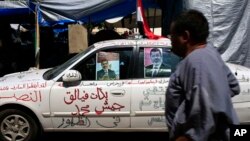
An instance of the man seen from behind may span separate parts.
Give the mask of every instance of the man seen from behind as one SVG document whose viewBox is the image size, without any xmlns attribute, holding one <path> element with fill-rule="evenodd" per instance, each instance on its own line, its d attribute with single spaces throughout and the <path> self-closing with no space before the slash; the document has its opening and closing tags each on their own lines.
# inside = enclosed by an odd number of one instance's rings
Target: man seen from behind
<svg viewBox="0 0 250 141">
<path fill-rule="evenodd" d="M 192 141 L 229 141 L 229 128 L 230 124 L 239 124 L 237 116 L 230 98 L 240 93 L 240 89 L 239 84 L 235 77 L 224 62 L 214 46 L 207 43 L 207 38 L 209 34 L 209 28 L 208 21 L 202 13 L 196 10 L 190 10 L 185 12 L 184 12 L 172 22 L 170 30 L 173 54 L 174 53 L 184 59 L 178 64 L 175 72 L 171 76 L 168 88 L 166 94 L 166 114 L 167 124 L 169 129 L 170 141 Z"/>
</svg>

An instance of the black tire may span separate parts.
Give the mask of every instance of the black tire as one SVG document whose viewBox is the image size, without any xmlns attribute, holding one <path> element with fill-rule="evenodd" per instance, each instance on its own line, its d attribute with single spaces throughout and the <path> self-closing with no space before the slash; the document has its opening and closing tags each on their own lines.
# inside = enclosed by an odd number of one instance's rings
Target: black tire
<svg viewBox="0 0 250 141">
<path fill-rule="evenodd" d="M 32 141 L 36 140 L 36 139 L 39 134 L 39 129 L 37 124 L 35 120 L 28 114 L 22 111 L 15 109 L 7 109 L 0 112 L 0 140 L 3 141 L 12 141 L 12 139 L 16 141 Z"/>
</svg>

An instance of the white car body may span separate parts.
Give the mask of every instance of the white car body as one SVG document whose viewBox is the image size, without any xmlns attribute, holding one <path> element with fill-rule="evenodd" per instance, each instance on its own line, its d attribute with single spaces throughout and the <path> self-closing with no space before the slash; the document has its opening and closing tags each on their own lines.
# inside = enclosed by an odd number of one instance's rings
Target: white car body
<svg viewBox="0 0 250 141">
<path fill-rule="evenodd" d="M 241 124 L 249 124 L 250 122 L 250 85 L 250 73 L 249 75 L 250 70 L 249 68 L 235 64 L 227 63 L 227 64 L 230 69 L 234 74 L 239 82 L 241 91 L 239 95 L 233 97 L 232 100 L 237 113 Z"/>
<path fill-rule="evenodd" d="M 165 92 L 169 81 L 169 77 L 157 78 L 132 78 L 117 80 L 101 80 L 81 81 L 68 87 L 63 84 L 67 82 L 81 79 L 79 71 L 71 70 L 76 64 L 93 53 L 101 49 L 111 46 L 131 46 L 136 50 L 139 46 L 148 47 L 159 47 L 170 48 L 170 42 L 167 38 L 163 40 L 119 40 L 107 41 L 95 44 L 93 49 L 90 49 L 68 65 L 60 72 L 48 80 L 44 79 L 44 74 L 51 69 L 36 70 L 38 69 L 32 69 L 28 71 L 10 74 L 0 78 L 0 106 L 1 111 L 8 109 L 17 109 L 31 116 L 39 127 L 46 131 L 105 131 L 109 130 L 114 131 L 167 131 L 166 123 L 164 114 L 165 106 Z M 231 64 L 227 64 L 236 76 L 240 83 L 241 89 L 241 94 L 234 97 L 233 101 L 241 122 L 247 124 L 250 120 L 250 94 L 249 69 L 242 66 Z M 3 137 L 12 135 L 4 134 L 5 130 L 1 125 L 5 124 L 1 122 L 0 124 Z"/>
</svg>

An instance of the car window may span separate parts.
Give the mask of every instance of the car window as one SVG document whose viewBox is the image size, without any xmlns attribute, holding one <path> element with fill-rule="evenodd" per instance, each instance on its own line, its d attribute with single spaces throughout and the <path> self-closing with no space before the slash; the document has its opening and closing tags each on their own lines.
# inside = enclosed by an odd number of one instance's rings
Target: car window
<svg viewBox="0 0 250 141">
<path fill-rule="evenodd" d="M 180 58 L 172 53 L 169 48 L 164 48 L 158 47 L 160 48 L 145 47 L 141 47 L 139 50 L 138 70 L 139 79 L 140 78 L 150 78 L 165 77 L 169 77 L 175 69 L 177 64 L 180 60 Z"/>
<path fill-rule="evenodd" d="M 49 80 L 55 78 L 57 76 L 63 71 L 67 68 L 73 63 L 77 60 L 78 60 L 85 54 L 91 50 L 94 49 L 94 46 L 91 46 L 87 48 L 87 49 L 76 55 L 64 63 L 51 69 L 46 72 L 45 73 L 43 76 L 45 80 Z"/>
<path fill-rule="evenodd" d="M 82 77 L 82 80 L 115 80 L 128 79 L 129 75 L 128 76 L 132 53 L 132 47 L 130 48 L 113 48 L 101 50 L 99 50 L 94 53 L 93 53 L 88 57 L 75 66 L 73 69 L 77 70 L 81 73 Z"/>
</svg>

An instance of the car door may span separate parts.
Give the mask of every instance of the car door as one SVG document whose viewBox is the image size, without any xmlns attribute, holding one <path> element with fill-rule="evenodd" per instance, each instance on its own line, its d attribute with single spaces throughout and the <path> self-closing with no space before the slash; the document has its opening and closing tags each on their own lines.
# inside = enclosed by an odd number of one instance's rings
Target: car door
<svg viewBox="0 0 250 141">
<path fill-rule="evenodd" d="M 179 61 L 179 58 L 170 52 L 169 48 L 165 47 L 159 47 L 156 46 L 152 47 L 140 47 L 138 53 L 137 70 L 138 70 L 137 74 L 138 80 L 134 80 L 133 83 L 131 98 L 132 100 L 131 108 L 131 112 L 135 116 L 131 118 L 131 122 L 132 128 L 158 129 L 162 130 L 166 130 L 165 109 L 165 94 L 167 87 L 170 75 L 174 70 L 176 65 Z M 153 64 L 155 58 L 157 63 L 157 57 L 153 55 L 158 55 L 158 61 L 161 65 L 160 70 L 158 67 L 158 75 L 155 77 L 153 69 L 154 71 Z"/>
<path fill-rule="evenodd" d="M 53 123 L 55 128 L 77 128 L 86 129 L 111 128 L 130 128 L 130 102 L 131 86 L 123 82 L 130 80 L 129 75 L 133 47 L 107 47 L 105 48 L 101 48 L 93 52 L 73 67 L 72 70 L 76 70 L 80 72 L 83 80 L 71 86 L 65 86 L 61 80 L 55 83 L 51 90 L 50 99 L 51 111 L 53 115 Z M 102 69 L 101 61 L 106 60 L 109 68 L 109 73 L 104 78 L 104 74 L 99 74 Z M 98 75 L 102 75 L 101 79 Z"/>
</svg>

